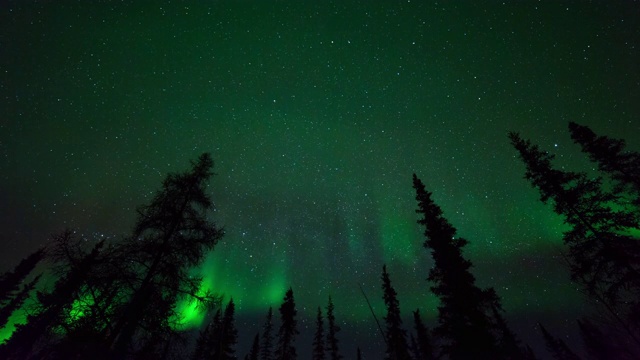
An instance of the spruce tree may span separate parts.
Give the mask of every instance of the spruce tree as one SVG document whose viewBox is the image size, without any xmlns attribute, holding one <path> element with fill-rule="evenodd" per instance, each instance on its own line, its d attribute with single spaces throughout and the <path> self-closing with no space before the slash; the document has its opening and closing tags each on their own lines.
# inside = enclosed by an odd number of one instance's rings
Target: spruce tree
<svg viewBox="0 0 640 360">
<path fill-rule="evenodd" d="M 361 350 L 360 347 L 357 347 L 357 354 L 356 359 L 358 360 L 362 360 Z"/>
<path fill-rule="evenodd" d="M 33 291 L 41 276 L 42 275 L 38 275 L 28 283 L 24 285 L 20 291 L 16 294 L 5 304 L 0 307 L 0 329 L 4 328 L 7 324 L 8 320 L 15 311 L 21 308 L 24 303 L 29 297 L 32 291 Z"/>
<path fill-rule="evenodd" d="M 406 332 L 403 328 L 399 302 L 397 298 L 397 294 L 391 283 L 389 275 L 386 269 L 386 265 L 383 265 L 382 281 L 383 297 L 387 312 L 384 318 L 386 325 L 386 342 L 387 346 L 386 353 L 386 359 L 393 360 L 410 360 L 406 336 Z"/>
<path fill-rule="evenodd" d="M 235 351 L 235 346 L 237 343 L 237 330 L 235 327 L 234 313 L 235 315 L 235 304 L 231 298 L 225 309 L 223 317 L 219 327 L 214 330 L 213 349 L 213 358 L 221 360 L 236 360 Z"/>
<path fill-rule="evenodd" d="M 640 242 L 630 234 L 630 230 L 640 228 L 639 220 L 636 214 L 620 204 L 620 197 L 604 189 L 601 177 L 588 177 L 585 173 L 557 170 L 551 165 L 555 155 L 547 153 L 515 133 L 509 133 L 510 139 L 526 166 L 525 178 L 540 192 L 542 202 L 546 203 L 552 201 L 555 212 L 563 217 L 570 228 L 563 234 L 563 239 L 569 250 L 565 257 L 569 264 L 572 280 L 578 282 L 590 298 L 609 314 L 610 321 L 615 322 L 638 347 L 640 343 L 640 328 L 636 319 L 640 319 Z"/>
<path fill-rule="evenodd" d="M 426 191 L 423 183 L 413 174 L 413 186 L 416 191 L 416 198 L 418 205 L 416 212 L 423 216 L 417 222 L 425 227 L 425 247 L 430 250 L 435 263 L 430 272 L 427 280 L 434 284 L 430 289 L 440 300 L 438 311 L 438 325 L 434 331 L 444 342 L 442 352 L 451 359 L 488 358 L 499 359 L 500 355 L 490 318 L 491 306 L 500 303 L 493 289 L 482 290 L 475 285 L 475 277 L 470 273 L 471 263 L 463 257 L 462 250 L 468 241 L 456 236 L 456 229 L 443 217 L 442 210 L 431 199 L 431 193 Z"/>
<path fill-rule="evenodd" d="M 208 340 L 212 334 L 212 330 L 214 326 L 214 321 L 211 321 L 206 324 L 205 328 L 200 330 L 198 337 L 195 344 L 194 350 L 191 357 L 192 360 L 199 360 L 204 359 L 206 355 L 210 352 L 208 348 Z M 220 316 L 220 310 L 218 310 L 214 318 L 217 317 L 219 322 Z"/>
<path fill-rule="evenodd" d="M 245 356 L 245 360 L 258 360 L 260 355 L 260 334 L 258 333 L 257 332 L 254 338 L 250 352 Z"/>
<path fill-rule="evenodd" d="M 336 324 L 334 312 L 334 305 L 331 297 L 329 297 L 327 309 L 327 321 L 328 325 L 327 332 L 327 337 L 326 346 L 329 357 L 330 360 L 337 360 L 342 359 L 342 356 L 340 355 L 338 343 L 337 334 L 340 330 L 340 327 Z"/>
<path fill-rule="evenodd" d="M 44 249 L 40 249 L 21 260 L 19 264 L 11 271 L 7 272 L 0 277 L 0 330 L 4 327 L 13 313 L 22 307 L 42 275 L 37 276 L 25 285 L 24 283 L 30 273 L 31 274 L 39 262 L 45 257 L 45 253 Z"/>
<path fill-rule="evenodd" d="M 28 315 L 25 324 L 17 326 L 11 337 L 0 348 L 0 353 L 6 359 L 26 359 L 33 356 L 40 357 L 37 353 L 43 350 L 40 346 L 46 349 L 54 345 L 53 340 L 59 337 L 58 333 L 63 333 L 68 326 L 68 319 L 74 302 L 82 292 L 86 280 L 85 275 L 91 272 L 91 268 L 97 259 L 105 242 L 100 240 L 89 254 L 85 256 L 57 281 L 51 291 L 47 292 L 39 291 L 36 296 L 37 300 L 35 308 L 32 313 Z M 55 237 L 68 238 L 73 237 L 73 233 L 67 230 Z M 51 353 L 50 349 L 43 352 Z"/>
<path fill-rule="evenodd" d="M 262 341 L 260 353 L 260 360 L 273 360 L 273 340 L 274 342 L 272 331 L 273 333 L 273 312 L 272 307 L 269 307 L 265 323 L 263 327 Z"/>
<path fill-rule="evenodd" d="M 433 346 L 431 342 L 431 338 L 429 333 L 429 329 L 425 326 L 422 320 L 419 309 L 416 309 L 413 313 L 414 323 L 414 327 L 416 334 L 416 340 L 417 350 L 416 359 L 423 360 L 430 360 L 435 359 L 433 352 Z"/>
<path fill-rule="evenodd" d="M 197 340 L 195 350 L 192 357 L 193 360 L 208 359 L 231 360 L 235 360 L 235 346 L 237 343 L 237 331 L 234 318 L 235 310 L 235 304 L 231 298 L 222 314 L 220 309 L 218 309 L 213 319 L 201 333 Z"/>
<path fill-rule="evenodd" d="M 517 337 L 515 333 L 509 328 L 501 313 L 503 310 L 494 305 L 492 308 L 493 317 L 497 334 L 498 341 L 498 345 L 504 359 L 518 360 L 531 359 L 526 349 L 522 347 L 521 341 Z"/>
<path fill-rule="evenodd" d="M 155 195 L 150 204 L 137 209 L 139 214 L 131 239 L 126 243 L 128 257 L 120 264 L 126 267 L 122 270 L 132 277 L 130 289 L 122 289 L 130 293 L 129 299 L 123 306 L 106 339 L 106 345 L 112 349 L 115 357 L 124 357 L 131 347 L 133 338 L 141 333 L 146 336 L 155 333 L 172 333 L 172 327 L 167 320 L 176 316 L 174 303 L 184 297 L 192 297 L 211 305 L 216 301 L 211 295 L 197 296 L 202 279 L 191 276 L 190 269 L 200 264 L 206 254 L 212 249 L 223 234 L 208 218 L 213 209 L 213 204 L 210 197 L 206 192 L 207 183 L 212 174 L 213 161 L 208 153 L 201 155 L 188 172 L 176 174 L 169 174 L 163 183 L 162 189 Z"/>
<path fill-rule="evenodd" d="M 553 356 L 557 360 L 580 360 L 580 358 L 568 347 L 564 341 L 551 335 L 543 325 L 539 323 L 540 329 L 543 335 L 544 339 L 547 349 Z"/>
<path fill-rule="evenodd" d="M 415 334 L 410 334 L 409 348 L 409 352 L 412 358 L 418 360 L 422 358 L 416 339 L 414 335 Z"/>
<path fill-rule="evenodd" d="M 12 271 L 8 271 L 0 277 L 0 307 L 9 302 L 10 302 L 13 297 L 19 290 L 20 286 L 41 260 L 45 257 L 45 253 L 44 249 L 39 249 L 20 261 L 20 262 Z"/>
<path fill-rule="evenodd" d="M 617 191 L 628 193 L 635 204 L 640 207 L 640 153 L 625 150 L 625 141 L 621 139 L 612 139 L 608 137 L 596 135 L 589 127 L 570 122 L 569 127 L 571 137 L 575 143 L 580 145 L 583 151 L 589 156 L 590 160 L 598 164 L 599 170 L 610 175 L 613 180 L 618 184 Z"/>
<path fill-rule="evenodd" d="M 279 309 L 281 317 L 281 326 L 278 333 L 278 341 L 275 353 L 275 360 L 293 360 L 297 359 L 297 355 L 295 345 L 295 339 L 298 334 L 296 317 L 297 313 L 293 291 L 291 288 L 289 288 Z"/>
<path fill-rule="evenodd" d="M 325 354 L 324 333 L 322 312 L 319 306 L 317 310 L 316 325 L 316 329 L 312 345 L 312 360 L 325 360 Z"/>
</svg>

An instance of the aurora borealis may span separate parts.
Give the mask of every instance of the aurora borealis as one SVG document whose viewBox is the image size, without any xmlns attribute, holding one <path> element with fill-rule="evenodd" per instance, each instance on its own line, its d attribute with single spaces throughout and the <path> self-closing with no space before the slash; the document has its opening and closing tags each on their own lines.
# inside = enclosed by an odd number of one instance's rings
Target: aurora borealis
<svg viewBox="0 0 640 360">
<path fill-rule="evenodd" d="M 601 134 L 626 139 L 632 149 L 640 148 L 640 6 L 632 1 L 583 2 L 571 1 L 456 2 L 400 1 L 210 1 L 158 3 L 8 1 L 0 6 L 0 269 L 6 270 L 47 241 L 48 235 L 71 226 L 91 241 L 104 236 L 115 237 L 131 232 L 137 206 L 148 201 L 168 172 L 184 170 L 202 151 L 213 154 L 216 175 L 209 186 L 217 207 L 216 220 L 227 233 L 200 270 L 208 289 L 235 299 L 242 346 L 261 326 L 268 307 L 278 305 L 290 285 L 294 290 L 300 318 L 300 350 L 307 346 L 317 305 L 325 307 L 329 294 L 334 298 L 343 353 L 352 357 L 358 344 L 371 354 L 383 346 L 358 285 L 363 287 L 380 317 L 382 313 L 380 274 L 386 262 L 405 316 L 417 308 L 433 323 L 437 304 L 426 281 L 431 262 L 417 220 L 411 174 L 418 174 L 461 236 L 471 241 L 466 252 L 480 286 L 493 286 L 500 295 L 512 327 L 527 342 L 537 345 L 536 323 L 543 320 L 553 332 L 575 339 L 575 317 L 586 309 L 560 258 L 562 222 L 522 177 L 525 172 L 505 134 L 512 129 L 558 155 L 558 165 L 577 170 L 594 168 L 568 137 L 567 121 L 581 122 Z M 187 327 L 197 326 L 203 317 L 182 303 Z"/>
</svg>

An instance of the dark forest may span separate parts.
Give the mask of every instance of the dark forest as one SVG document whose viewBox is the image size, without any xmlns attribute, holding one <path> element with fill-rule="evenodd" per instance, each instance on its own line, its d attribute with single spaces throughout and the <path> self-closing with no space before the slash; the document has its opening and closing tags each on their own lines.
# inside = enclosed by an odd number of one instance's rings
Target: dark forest
<svg viewBox="0 0 640 360">
<path fill-rule="evenodd" d="M 129 236 L 92 243 L 79 238 L 71 228 L 53 236 L 49 244 L 26 257 L 13 269 L 0 277 L 0 322 L 4 327 L 14 312 L 23 311 L 27 322 L 20 324 L 0 347 L 3 358 L 10 359 L 254 359 L 269 360 L 362 358 L 359 345 L 355 354 L 345 353 L 334 309 L 342 305 L 328 298 L 325 306 L 318 306 L 311 354 L 301 354 L 296 341 L 300 331 L 297 324 L 298 307 L 292 287 L 287 290 L 278 309 L 268 309 L 262 329 L 244 329 L 235 324 L 235 302 L 214 291 L 202 291 L 202 278 L 193 275 L 192 269 L 201 265 L 207 252 L 213 251 L 225 232 L 215 224 L 213 200 L 206 190 L 215 165 L 209 153 L 203 153 L 186 172 L 169 174 L 149 203 L 137 208 L 137 220 Z M 575 319 L 589 359 L 637 359 L 640 355 L 640 238 L 640 153 L 627 150 L 625 141 L 595 134 L 590 128 L 571 122 L 568 126 L 571 138 L 597 168 L 599 176 L 554 167 L 554 155 L 512 131 L 507 137 L 525 166 L 525 178 L 568 226 L 563 236 L 566 271 L 592 306 L 591 315 Z M 371 315 L 386 350 L 376 358 L 394 360 L 443 359 L 538 359 L 533 349 L 510 328 L 498 293 L 493 287 L 483 288 L 477 286 L 471 263 L 462 252 L 471 241 L 460 237 L 417 174 L 413 174 L 417 222 L 424 230 L 424 248 L 433 260 L 430 270 L 424 263 L 424 284 L 439 299 L 436 323 L 424 322 L 419 309 L 402 309 L 387 266 L 381 264 L 380 286 L 386 310 L 380 320 L 371 307 Z M 180 330 L 177 302 L 186 298 L 206 314 L 205 323 L 194 338 L 194 334 Z M 580 359 L 582 350 L 573 349 L 539 322 L 539 332 L 554 359 Z M 239 332 L 256 332 L 250 349 L 237 348 Z M 37 286 L 43 271 L 56 278 L 51 289 Z M 413 313 L 413 323 L 405 323 L 402 314 Z"/>
</svg>

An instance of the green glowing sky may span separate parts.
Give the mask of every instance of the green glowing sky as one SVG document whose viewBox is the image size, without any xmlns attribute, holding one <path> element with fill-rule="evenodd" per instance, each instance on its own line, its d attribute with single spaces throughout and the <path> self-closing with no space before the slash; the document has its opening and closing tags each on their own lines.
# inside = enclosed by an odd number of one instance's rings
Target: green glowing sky
<svg viewBox="0 0 640 360">
<path fill-rule="evenodd" d="M 1 267 L 4 271 L 67 225 L 93 238 L 125 233 L 131 228 L 136 206 L 147 201 L 167 172 L 186 169 L 188 161 L 206 150 L 214 155 L 217 175 L 210 184 L 218 210 L 215 217 L 228 234 L 201 268 L 207 288 L 232 297 L 251 337 L 269 305 L 278 305 L 289 285 L 294 289 L 301 316 L 311 318 L 332 294 L 345 343 L 370 340 L 372 350 L 379 341 L 357 285 L 361 284 L 381 313 L 380 277 L 383 262 L 387 264 L 405 314 L 418 307 L 432 319 L 436 304 L 425 281 L 431 262 L 416 221 L 411 174 L 420 176 L 461 235 L 471 240 L 466 252 L 480 285 L 496 287 L 511 320 L 525 333 L 541 318 L 564 314 L 558 321 L 568 328 L 582 308 L 579 292 L 569 282 L 560 258 L 562 223 L 522 178 L 523 170 L 505 136 L 512 129 L 562 155 L 558 163 L 575 169 L 589 165 L 570 141 L 566 128 L 568 120 L 585 124 L 602 134 L 625 138 L 638 149 L 640 129 L 640 31 L 637 5 L 630 2 L 520 1 L 504 4 L 500 2 L 358 1 L 207 1 L 188 3 L 86 4 L 69 1 L 46 2 L 12 1 L 0 4 L 0 219 Z M 187 303 L 181 305 L 187 326 L 197 326 L 203 318 Z"/>
</svg>

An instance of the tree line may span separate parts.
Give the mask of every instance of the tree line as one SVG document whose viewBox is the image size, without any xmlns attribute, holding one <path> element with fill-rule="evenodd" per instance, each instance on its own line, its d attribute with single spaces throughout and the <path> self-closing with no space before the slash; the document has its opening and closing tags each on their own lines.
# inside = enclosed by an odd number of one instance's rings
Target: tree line
<svg viewBox="0 0 640 360">
<path fill-rule="evenodd" d="M 14 311 L 26 311 L 27 318 L 0 347 L 0 356 L 7 359 L 78 359 L 82 358 L 115 359 L 221 359 L 282 360 L 297 359 L 297 313 L 293 289 L 287 291 L 279 308 L 279 327 L 276 331 L 273 309 L 269 307 L 262 330 L 255 335 L 251 348 L 237 354 L 238 330 L 235 325 L 235 305 L 232 298 L 224 305 L 221 297 L 200 290 L 202 280 L 191 273 L 225 233 L 210 220 L 214 207 L 206 189 L 213 167 L 211 156 L 205 153 L 192 163 L 191 169 L 183 173 L 169 174 L 149 204 L 138 208 L 138 217 L 131 235 L 118 240 L 98 242 L 88 250 L 70 229 L 54 236 L 51 246 L 33 253 L 0 278 L 0 327 L 5 327 Z M 599 136 L 586 126 L 569 122 L 570 137 L 597 166 L 599 176 L 553 167 L 554 155 L 511 131 L 508 137 L 525 166 L 525 179 L 540 192 L 540 201 L 551 204 L 569 227 L 562 235 L 566 250 L 563 255 L 572 279 L 598 310 L 592 316 L 576 319 L 589 359 L 640 359 L 640 202 L 640 153 L 627 150 L 623 140 Z M 432 255 L 433 265 L 426 276 L 431 291 L 439 300 L 437 322 L 432 329 L 426 326 L 418 309 L 414 310 L 412 328 L 407 331 L 398 299 L 386 266 L 382 267 L 381 282 L 385 311 L 382 324 L 378 324 L 386 352 L 379 356 L 391 360 L 456 359 L 536 359 L 534 352 L 516 336 L 505 319 L 500 297 L 493 288 L 481 288 L 476 285 L 471 262 L 462 254 L 469 241 L 459 236 L 420 178 L 414 173 L 413 178 L 419 225 L 424 228 L 424 246 Z M 325 308 L 318 307 L 310 355 L 315 360 L 362 359 L 360 348 L 355 354 L 342 355 L 333 299 L 329 297 Z M 185 332 L 179 330 L 180 317 L 176 310 L 177 301 L 186 300 L 196 302 L 200 310 L 209 314 L 192 347 Z M 539 323 L 540 331 L 550 353 L 557 359 L 581 359 L 574 350 Z M 38 264 L 45 261 L 58 280 L 49 288 L 36 288 L 42 276 L 34 274 Z"/>
</svg>

